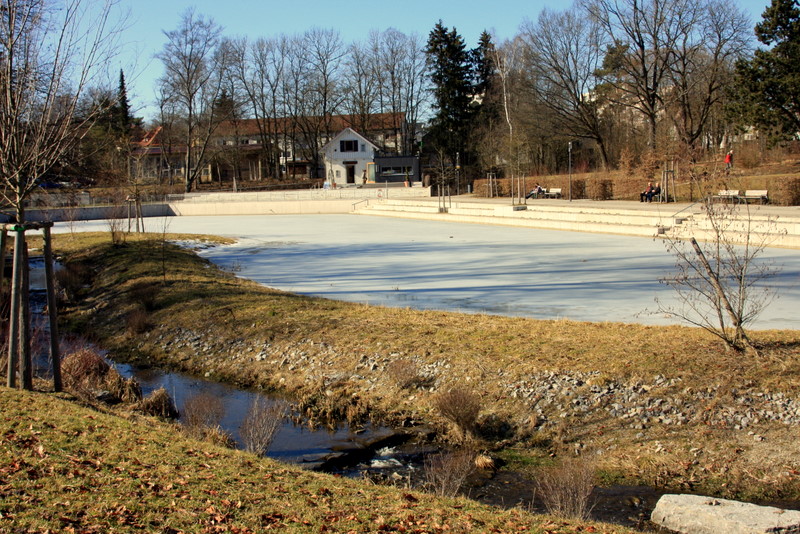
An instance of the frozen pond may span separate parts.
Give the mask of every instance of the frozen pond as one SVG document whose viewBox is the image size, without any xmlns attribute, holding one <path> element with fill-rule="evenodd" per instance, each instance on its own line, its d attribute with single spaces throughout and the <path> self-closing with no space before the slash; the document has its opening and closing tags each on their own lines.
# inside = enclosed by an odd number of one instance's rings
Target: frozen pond
<svg viewBox="0 0 800 534">
<path fill-rule="evenodd" d="M 661 241 L 645 238 L 484 225 L 352 215 L 254 216 L 179 217 L 146 219 L 146 230 L 221 235 L 240 239 L 235 245 L 210 248 L 200 253 L 225 269 L 235 270 L 238 275 L 286 291 L 366 304 L 529 317 L 541 319 L 565 318 L 580 321 L 612 321 L 667 325 L 678 321 L 645 312 L 655 308 L 655 297 L 668 303 L 674 300 L 673 291 L 658 281 L 674 268 L 674 260 Z M 758 329 L 800 328 L 797 311 L 800 307 L 800 251 L 788 249 L 769 249 L 764 256 L 782 268 L 779 276 L 770 281 L 780 295 L 753 326 Z M 77 223 L 76 229 L 107 231 L 109 226 L 101 220 Z M 54 231 L 68 231 L 67 226 L 59 222 Z"/>
</svg>

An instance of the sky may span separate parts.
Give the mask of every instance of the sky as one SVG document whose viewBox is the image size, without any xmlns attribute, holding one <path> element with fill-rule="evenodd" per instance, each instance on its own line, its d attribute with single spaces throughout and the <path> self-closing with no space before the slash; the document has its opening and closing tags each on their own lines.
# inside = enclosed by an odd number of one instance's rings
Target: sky
<svg viewBox="0 0 800 534">
<path fill-rule="evenodd" d="M 178 28 L 182 13 L 193 6 L 198 13 L 211 18 L 221 25 L 225 36 L 269 37 L 284 34 L 290 35 L 303 32 L 314 27 L 337 29 L 345 43 L 366 40 L 371 30 L 394 28 L 408 34 L 416 33 L 425 38 L 439 19 L 448 28 L 455 27 L 465 40 L 468 47 L 474 47 L 481 32 L 486 30 L 493 34 L 497 42 L 514 37 L 524 19 L 535 20 L 542 8 L 561 9 L 567 6 L 567 2 L 548 2 L 544 0 L 409 0 L 390 2 L 352 0 L 337 2 L 313 0 L 239 0 L 235 1 L 205 0 L 120 0 L 120 7 L 129 11 L 126 17 L 126 28 L 122 36 L 123 52 L 119 57 L 120 65 L 125 71 L 129 95 L 133 109 L 147 120 L 154 118 L 154 84 L 162 72 L 161 63 L 153 57 L 162 49 L 166 40 L 163 32 Z M 739 5 L 749 13 L 755 24 L 771 0 L 740 0 Z"/>
</svg>

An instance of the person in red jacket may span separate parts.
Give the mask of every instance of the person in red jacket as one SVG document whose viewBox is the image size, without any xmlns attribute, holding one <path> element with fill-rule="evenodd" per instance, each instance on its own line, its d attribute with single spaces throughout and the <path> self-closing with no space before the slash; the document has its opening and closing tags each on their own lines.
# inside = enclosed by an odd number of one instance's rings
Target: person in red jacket
<svg viewBox="0 0 800 534">
<path fill-rule="evenodd" d="M 728 171 L 732 168 L 733 164 L 733 151 L 732 149 L 726 154 L 725 159 L 726 171 Z"/>
</svg>

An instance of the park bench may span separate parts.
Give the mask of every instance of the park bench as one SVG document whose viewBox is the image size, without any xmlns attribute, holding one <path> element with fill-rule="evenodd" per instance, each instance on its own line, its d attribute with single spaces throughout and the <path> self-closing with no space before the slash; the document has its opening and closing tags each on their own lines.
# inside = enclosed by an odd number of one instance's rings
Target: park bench
<svg viewBox="0 0 800 534">
<path fill-rule="evenodd" d="M 744 195 L 740 197 L 745 203 L 751 200 L 759 201 L 763 204 L 769 204 L 768 190 L 746 190 Z"/>
<path fill-rule="evenodd" d="M 544 194 L 544 198 L 561 198 L 562 194 L 562 188 L 548 188 Z"/>
<path fill-rule="evenodd" d="M 739 190 L 720 190 L 716 194 L 711 196 L 710 201 L 725 201 L 740 202 L 740 197 Z"/>
</svg>

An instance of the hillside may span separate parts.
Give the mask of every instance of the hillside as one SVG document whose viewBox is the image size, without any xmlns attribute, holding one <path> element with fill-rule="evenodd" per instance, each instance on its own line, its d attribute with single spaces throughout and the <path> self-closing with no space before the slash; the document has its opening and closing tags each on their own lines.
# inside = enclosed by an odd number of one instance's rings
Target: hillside
<svg viewBox="0 0 800 534">
<path fill-rule="evenodd" d="M 578 452 L 595 451 L 604 480 L 647 484 L 741 498 L 800 498 L 800 443 L 795 439 L 800 420 L 800 333 L 796 331 L 753 331 L 758 355 L 727 352 L 720 343 L 701 330 L 692 328 L 552 321 L 374 307 L 298 296 L 273 290 L 220 271 L 190 252 L 157 240 L 130 240 L 126 245 L 111 247 L 105 235 L 64 238 L 60 244 L 72 269 L 84 273 L 85 284 L 63 316 L 70 331 L 97 339 L 115 358 L 174 368 L 245 386 L 281 391 L 296 398 L 307 414 L 323 422 L 328 417 L 403 422 L 418 421 L 439 429 L 440 439 L 452 439 L 450 424 L 435 406 L 439 396 L 454 388 L 470 391 L 481 400 L 477 432 L 485 449 L 521 457 L 568 457 Z"/>
<path fill-rule="evenodd" d="M 113 413 L 80 405 L 66 395 L 23 392 L 0 387 L 0 531 L 25 533 L 54 532 L 96 533 L 152 532 L 233 533 L 243 534 L 276 530 L 292 532 L 521 532 L 550 533 L 589 532 L 623 533 L 629 531 L 618 527 L 532 515 L 519 510 L 503 511 L 482 506 L 466 499 L 439 499 L 425 494 L 308 472 L 266 459 L 188 439 L 169 424 L 124 412 Z"/>
</svg>

